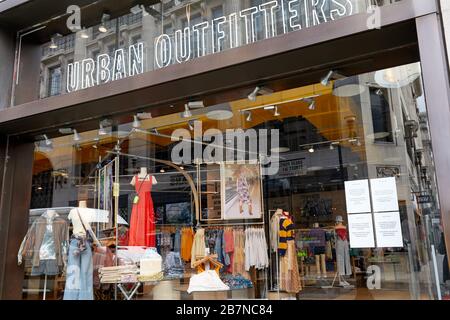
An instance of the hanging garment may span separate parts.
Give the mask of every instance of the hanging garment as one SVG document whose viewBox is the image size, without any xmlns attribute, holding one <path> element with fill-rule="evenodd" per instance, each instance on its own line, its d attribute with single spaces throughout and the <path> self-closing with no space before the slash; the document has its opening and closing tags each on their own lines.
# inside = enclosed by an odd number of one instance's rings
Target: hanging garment
<svg viewBox="0 0 450 320">
<path fill-rule="evenodd" d="M 191 259 L 191 253 L 194 237 L 194 233 L 192 227 L 187 227 L 189 228 L 184 228 L 182 229 L 181 248 L 180 256 L 185 262 L 189 262 Z"/>
<path fill-rule="evenodd" d="M 279 238 L 278 251 L 280 256 L 284 256 L 288 247 L 287 242 L 291 240 L 295 240 L 294 231 L 294 224 L 290 218 L 285 217 L 281 219 L 280 218 L 279 234 Z"/>
<path fill-rule="evenodd" d="M 18 254 L 19 262 L 24 257 L 31 260 L 32 268 L 32 275 L 56 275 L 60 273 L 64 266 L 64 261 L 67 251 L 69 236 L 69 226 L 67 221 L 56 214 L 51 216 L 48 212 L 36 219 L 28 231 L 21 244 Z"/>
<path fill-rule="evenodd" d="M 174 246 L 173 251 L 179 253 L 180 253 L 181 249 L 181 230 L 179 229 L 177 229 L 175 233 L 174 244 Z"/>
<path fill-rule="evenodd" d="M 245 270 L 245 235 L 244 230 L 234 230 L 233 234 L 234 240 L 234 245 L 233 268 L 233 275 L 239 275 L 248 276 L 248 275 Z"/>
<path fill-rule="evenodd" d="M 270 221 L 270 240 L 271 252 L 276 252 L 279 244 L 279 242 L 280 220 L 283 216 L 281 211 L 277 210 L 272 217 Z"/>
<path fill-rule="evenodd" d="M 333 237 L 331 233 L 327 232 L 326 235 L 326 258 L 330 260 L 334 259 L 333 258 L 332 247 L 332 243 Z"/>
<path fill-rule="evenodd" d="M 195 234 L 193 243 L 191 251 L 191 267 L 194 268 L 194 264 L 196 261 L 198 256 L 199 257 L 203 257 L 206 255 L 205 236 L 205 230 L 202 228 L 198 228 Z"/>
<path fill-rule="evenodd" d="M 72 238 L 70 242 L 68 258 L 68 262 L 66 274 L 67 274 L 64 295 L 64 300 L 94 300 L 93 287 L 93 263 L 91 246 L 88 240 L 82 239 Z M 84 250 L 80 251 L 80 243 L 86 241 L 86 246 Z"/>
<path fill-rule="evenodd" d="M 350 259 L 348 236 L 347 229 L 343 228 L 339 228 L 335 230 L 337 235 L 336 244 L 336 256 L 337 270 L 339 274 L 343 276 L 352 274 L 352 269 Z"/>
<path fill-rule="evenodd" d="M 289 240 L 287 243 L 287 248 L 286 253 L 280 260 L 280 290 L 285 291 L 289 293 L 299 293 L 302 289 L 298 265 L 295 245 L 295 241 Z"/>
<path fill-rule="evenodd" d="M 229 259 L 229 263 L 228 268 L 225 270 L 230 273 L 233 273 L 234 256 L 235 246 L 233 231 L 231 228 L 227 228 L 224 232 L 224 237 L 225 241 L 223 246 L 224 246 L 225 253 L 228 255 Z"/>
<path fill-rule="evenodd" d="M 245 270 L 249 271 L 251 267 L 255 267 L 255 269 L 260 270 L 269 267 L 268 249 L 264 229 L 260 228 L 249 228 L 245 230 Z"/>
<path fill-rule="evenodd" d="M 129 246 L 133 246 L 156 247 L 155 215 L 154 210 L 153 201 L 151 196 L 151 192 L 153 183 L 153 179 L 150 175 L 148 180 L 141 181 L 137 175 L 135 178 L 135 188 L 139 198 L 138 202 L 133 204 L 129 233 Z"/>
</svg>

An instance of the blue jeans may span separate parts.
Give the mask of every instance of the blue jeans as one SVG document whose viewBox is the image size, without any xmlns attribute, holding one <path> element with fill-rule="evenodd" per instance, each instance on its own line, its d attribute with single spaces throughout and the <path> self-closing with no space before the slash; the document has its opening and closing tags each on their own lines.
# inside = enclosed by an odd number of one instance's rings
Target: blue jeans
<svg viewBox="0 0 450 320">
<path fill-rule="evenodd" d="M 71 239 L 68 256 L 68 262 L 66 274 L 66 282 L 64 296 L 64 300 L 94 300 L 93 289 L 93 268 L 92 251 L 90 245 L 87 245 L 86 249 L 78 254 L 77 253 L 79 239 Z"/>
</svg>

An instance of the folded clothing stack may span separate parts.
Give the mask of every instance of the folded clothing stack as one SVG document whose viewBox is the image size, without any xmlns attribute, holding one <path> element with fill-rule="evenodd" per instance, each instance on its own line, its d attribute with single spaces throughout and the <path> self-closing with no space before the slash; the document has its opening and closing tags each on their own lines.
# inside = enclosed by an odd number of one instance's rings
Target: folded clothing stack
<svg viewBox="0 0 450 320">
<path fill-rule="evenodd" d="M 137 266 L 133 264 L 134 265 L 117 266 L 113 267 L 109 267 L 99 268 L 100 283 L 128 283 L 137 282 L 137 277 L 139 270 Z"/>
<path fill-rule="evenodd" d="M 160 281 L 164 279 L 164 274 L 161 270 L 161 272 L 156 273 L 152 275 L 138 275 L 137 278 L 140 282 L 153 282 Z"/>
<path fill-rule="evenodd" d="M 253 284 L 251 280 L 248 279 L 241 275 L 236 275 L 226 274 L 221 276 L 221 280 L 232 290 L 244 289 L 253 288 Z"/>
</svg>

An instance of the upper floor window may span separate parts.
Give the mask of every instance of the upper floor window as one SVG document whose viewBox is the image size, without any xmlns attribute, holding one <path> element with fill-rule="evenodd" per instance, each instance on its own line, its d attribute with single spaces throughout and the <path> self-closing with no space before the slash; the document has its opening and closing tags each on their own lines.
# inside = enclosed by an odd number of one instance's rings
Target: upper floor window
<svg viewBox="0 0 450 320">
<path fill-rule="evenodd" d="M 61 92 L 61 69 L 60 65 L 55 67 L 49 68 L 49 74 L 48 89 L 47 94 L 48 92 L 48 96 L 52 96 L 59 95 Z"/>
<path fill-rule="evenodd" d="M 393 139 L 391 117 L 390 105 L 386 98 L 386 90 L 379 88 L 370 88 L 371 105 L 372 117 L 373 121 L 374 139 L 375 142 L 381 142 L 392 143 Z"/>
</svg>

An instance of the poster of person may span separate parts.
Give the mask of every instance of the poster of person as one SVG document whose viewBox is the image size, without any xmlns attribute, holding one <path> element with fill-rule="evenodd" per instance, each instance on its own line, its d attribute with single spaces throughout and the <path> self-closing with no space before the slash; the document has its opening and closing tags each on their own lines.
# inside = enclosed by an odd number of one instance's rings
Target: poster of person
<svg viewBox="0 0 450 320">
<path fill-rule="evenodd" d="M 261 169 L 259 164 L 226 164 L 222 164 L 222 194 L 223 216 L 225 220 L 252 219 L 261 219 L 262 215 L 261 184 Z"/>
</svg>

